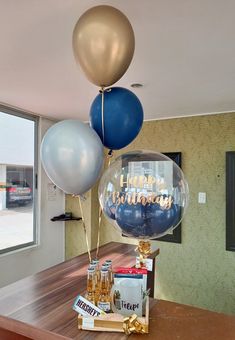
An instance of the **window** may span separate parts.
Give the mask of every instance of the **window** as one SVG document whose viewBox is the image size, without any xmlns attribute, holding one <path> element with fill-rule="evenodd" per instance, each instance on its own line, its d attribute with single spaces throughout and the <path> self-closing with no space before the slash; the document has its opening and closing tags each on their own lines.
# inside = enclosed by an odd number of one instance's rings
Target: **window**
<svg viewBox="0 0 235 340">
<path fill-rule="evenodd" d="M 34 117 L 15 110 L 14 111 L 0 106 L 0 253 L 5 253 L 20 248 L 29 246 L 36 243 L 36 220 L 35 211 L 37 195 L 37 139 L 38 119 Z"/>
</svg>

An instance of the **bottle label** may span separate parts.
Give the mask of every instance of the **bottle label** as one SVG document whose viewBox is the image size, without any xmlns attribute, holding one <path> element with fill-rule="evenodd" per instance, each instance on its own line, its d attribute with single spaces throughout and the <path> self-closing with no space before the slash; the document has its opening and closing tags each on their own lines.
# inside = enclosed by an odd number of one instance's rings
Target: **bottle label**
<svg viewBox="0 0 235 340">
<path fill-rule="evenodd" d="M 97 305 L 97 307 L 106 312 L 110 311 L 111 309 L 110 302 L 98 302 Z"/>
</svg>

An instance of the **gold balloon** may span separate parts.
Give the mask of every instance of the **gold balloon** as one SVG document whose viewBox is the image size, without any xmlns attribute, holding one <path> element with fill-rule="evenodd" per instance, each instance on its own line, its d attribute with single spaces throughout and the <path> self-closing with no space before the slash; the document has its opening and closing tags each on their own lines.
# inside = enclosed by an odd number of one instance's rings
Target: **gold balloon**
<svg viewBox="0 0 235 340">
<path fill-rule="evenodd" d="M 106 5 L 101 5 L 92 8 L 85 12 L 79 19 L 73 31 L 73 48 L 76 61 L 78 62 L 89 80 L 96 85 L 106 87 L 111 85 L 118 81 L 121 78 L 128 68 L 133 56 L 135 45 L 134 33 L 131 24 L 125 15 L 117 9 Z"/>
</svg>

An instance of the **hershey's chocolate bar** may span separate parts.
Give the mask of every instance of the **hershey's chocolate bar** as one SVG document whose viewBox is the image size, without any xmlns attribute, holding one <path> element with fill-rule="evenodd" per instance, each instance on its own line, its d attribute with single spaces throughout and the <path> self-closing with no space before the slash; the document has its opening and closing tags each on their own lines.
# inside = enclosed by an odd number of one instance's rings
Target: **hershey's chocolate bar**
<svg viewBox="0 0 235 340">
<path fill-rule="evenodd" d="M 97 316 L 107 314 L 89 301 L 80 295 L 78 295 L 74 303 L 73 308 L 75 311 L 83 316 Z"/>
</svg>

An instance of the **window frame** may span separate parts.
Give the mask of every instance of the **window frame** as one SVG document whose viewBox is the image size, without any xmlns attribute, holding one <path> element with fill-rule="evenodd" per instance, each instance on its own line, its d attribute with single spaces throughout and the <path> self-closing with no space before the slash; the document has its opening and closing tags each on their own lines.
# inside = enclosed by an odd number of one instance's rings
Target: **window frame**
<svg viewBox="0 0 235 340">
<path fill-rule="evenodd" d="M 5 254 L 19 250 L 34 246 L 38 244 L 38 230 L 37 217 L 38 195 L 38 141 L 39 133 L 38 135 L 39 123 L 39 117 L 35 115 L 31 114 L 19 109 L 7 107 L 7 106 L 0 104 L 0 112 L 25 119 L 30 120 L 34 122 L 34 153 L 33 176 L 33 210 L 32 208 L 33 216 L 33 241 L 25 243 L 22 243 L 18 245 L 2 249 L 0 249 L 0 255 Z"/>
</svg>

